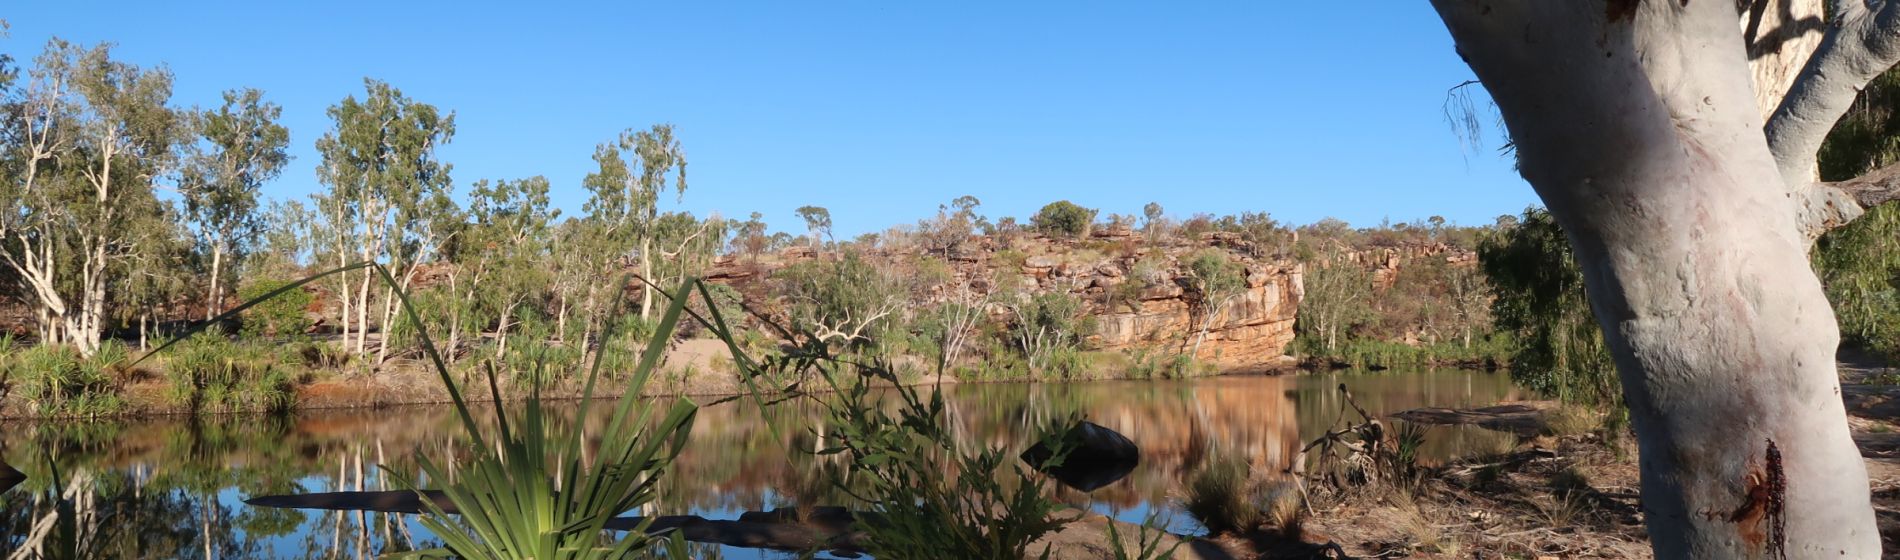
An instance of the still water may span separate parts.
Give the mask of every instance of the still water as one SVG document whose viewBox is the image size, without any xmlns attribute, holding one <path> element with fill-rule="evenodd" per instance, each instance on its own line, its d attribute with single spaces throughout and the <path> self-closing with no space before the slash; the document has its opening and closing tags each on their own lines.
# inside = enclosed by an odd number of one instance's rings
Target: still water
<svg viewBox="0 0 1900 560">
<path fill-rule="evenodd" d="M 378 465 L 413 473 L 415 452 L 442 454 L 460 429 L 451 409 L 434 405 L 375 410 L 313 411 L 287 417 L 241 416 L 152 419 L 126 422 L 0 423 L 0 454 L 32 478 L 0 497 L 0 559 L 27 540 L 49 509 L 34 497 L 46 491 L 54 462 L 67 488 L 76 488 L 81 522 L 91 528 L 87 556 L 106 558 L 361 558 L 438 544 L 410 516 L 256 508 L 242 502 L 254 496 L 353 490 L 400 490 L 382 476 Z M 1282 470 L 1302 445 L 1332 424 L 1342 405 L 1336 387 L 1344 382 L 1367 411 L 1382 415 L 1414 407 L 1483 405 L 1519 397 L 1505 374 L 1439 370 L 1435 371 L 1226 377 L 1181 381 L 1108 381 L 1068 384 L 974 384 L 949 386 L 949 415 L 966 441 L 1021 450 L 1045 420 L 1077 413 L 1126 435 L 1141 447 L 1141 463 L 1128 478 L 1085 495 L 1065 489 L 1061 498 L 1131 522 L 1157 515 L 1175 531 L 1195 533 L 1197 526 L 1173 507 L 1182 481 L 1213 452 L 1239 454 L 1260 468 Z M 688 445 L 647 514 L 697 514 L 713 519 L 735 519 L 740 512 L 796 504 L 847 505 L 835 486 L 842 469 L 835 461 L 808 453 L 819 445 L 807 429 L 821 418 L 813 407 L 787 404 L 762 413 L 751 405 L 737 401 L 701 410 Z M 1430 461 L 1507 446 L 1511 436 L 1472 428 L 1432 428 L 1423 453 Z M 727 548 L 724 558 L 778 558 L 784 554 Z"/>
</svg>

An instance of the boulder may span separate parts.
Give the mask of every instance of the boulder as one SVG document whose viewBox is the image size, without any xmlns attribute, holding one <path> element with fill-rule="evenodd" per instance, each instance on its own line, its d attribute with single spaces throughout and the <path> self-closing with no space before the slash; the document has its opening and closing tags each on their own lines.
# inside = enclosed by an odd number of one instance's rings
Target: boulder
<svg viewBox="0 0 1900 560">
<path fill-rule="evenodd" d="M 1065 485 L 1084 492 L 1096 490 L 1125 478 L 1140 462 L 1139 448 L 1130 440 L 1118 432 L 1088 421 L 1080 421 L 1067 429 L 1058 439 L 1059 445 L 1068 448 L 1067 456 L 1058 464 L 1050 464 L 1055 452 L 1047 442 L 1040 442 L 1021 453 L 1021 459 L 1039 471 L 1052 476 Z"/>
</svg>

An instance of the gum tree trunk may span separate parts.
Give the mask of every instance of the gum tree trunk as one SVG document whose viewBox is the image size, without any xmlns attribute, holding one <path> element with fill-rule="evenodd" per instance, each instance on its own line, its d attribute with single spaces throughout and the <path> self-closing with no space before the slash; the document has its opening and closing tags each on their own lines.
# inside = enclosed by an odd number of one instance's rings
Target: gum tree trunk
<svg viewBox="0 0 1900 560">
<path fill-rule="evenodd" d="M 1462 55 L 1492 95 L 1516 145 L 1520 170 L 1565 229 L 1584 273 L 1589 297 L 1617 363 L 1639 446 L 1643 505 L 1652 545 L 1658 558 L 1878 558 L 1881 552 L 1864 464 L 1849 434 L 1836 373 L 1837 323 L 1806 255 L 1814 227 L 1795 186 L 1785 181 L 1767 140 L 1735 2 L 1701 0 L 1522 1 L 1433 0 Z"/>
</svg>

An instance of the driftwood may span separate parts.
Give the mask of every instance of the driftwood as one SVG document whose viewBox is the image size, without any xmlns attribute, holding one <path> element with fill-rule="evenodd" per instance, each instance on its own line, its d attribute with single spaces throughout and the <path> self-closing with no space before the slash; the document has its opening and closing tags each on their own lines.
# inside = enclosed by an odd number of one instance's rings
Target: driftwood
<svg viewBox="0 0 1900 560">
<path fill-rule="evenodd" d="M 1301 449 L 1286 471 L 1299 483 L 1303 497 L 1308 494 L 1306 483 L 1310 476 L 1317 476 L 1337 487 L 1343 485 L 1342 475 L 1356 475 L 1365 478 L 1367 482 L 1376 479 L 1378 472 L 1375 462 L 1387 449 L 1385 425 L 1355 402 L 1346 385 L 1342 383 L 1337 387 L 1343 401 L 1332 427 Z M 1320 467 L 1319 472 L 1311 475 L 1306 471 L 1310 454 Z M 1359 422 L 1349 421 L 1345 410 L 1349 406 L 1359 416 Z"/>
<path fill-rule="evenodd" d="M 815 507 L 806 509 L 788 508 L 742 514 L 738 520 L 711 520 L 695 515 L 679 515 L 648 517 L 620 517 L 609 521 L 605 527 L 612 530 L 629 531 L 650 520 L 646 533 L 654 534 L 677 530 L 688 541 L 752 548 L 762 548 L 787 551 L 826 550 L 841 552 L 863 552 L 859 540 L 863 534 L 849 529 L 859 515 L 840 507 Z M 245 501 L 249 505 L 262 507 L 420 514 L 426 510 L 417 491 L 371 491 L 367 492 L 340 492 L 258 497 Z M 421 491 L 445 513 L 454 514 L 459 512 L 454 503 L 439 491 Z"/>
<path fill-rule="evenodd" d="M 1391 414 L 1391 418 L 1422 425 L 1475 425 L 1483 428 L 1510 433 L 1523 437 L 1537 436 L 1545 425 L 1544 416 L 1553 405 L 1549 403 L 1528 402 L 1504 404 L 1473 409 L 1454 409 L 1431 407 L 1413 409 Z"/>
</svg>

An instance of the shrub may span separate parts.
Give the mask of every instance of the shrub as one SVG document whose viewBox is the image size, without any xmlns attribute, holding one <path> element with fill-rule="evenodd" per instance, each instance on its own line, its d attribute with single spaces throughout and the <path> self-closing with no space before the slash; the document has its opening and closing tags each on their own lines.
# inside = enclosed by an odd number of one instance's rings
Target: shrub
<svg viewBox="0 0 1900 560">
<path fill-rule="evenodd" d="M 45 416 L 95 416 L 116 413 L 124 407 L 106 363 L 82 358 L 75 349 L 56 345 L 39 345 L 17 353 L 8 368 L 11 382 L 35 414 Z"/>
<path fill-rule="evenodd" d="M 314 301 L 314 296 L 303 289 L 291 289 L 275 297 L 262 301 L 248 309 L 240 316 L 240 334 L 245 337 L 303 335 L 311 326 L 311 322 L 304 312 Z M 242 287 L 238 292 L 238 299 L 242 301 L 256 300 L 291 283 L 278 280 L 259 280 Z"/>
<path fill-rule="evenodd" d="M 712 299 L 710 304 L 696 297 L 689 300 L 689 306 L 699 315 L 710 317 L 711 308 L 716 307 L 721 316 L 730 324 L 736 326 L 744 323 L 748 316 L 743 305 L 744 297 L 738 290 L 728 285 L 707 283 L 706 288 Z M 687 322 L 678 327 L 683 337 L 713 338 L 711 331 L 694 322 Z"/>
<path fill-rule="evenodd" d="M 234 343 L 225 337 L 210 333 L 200 333 L 185 342 L 166 362 L 166 377 L 169 383 L 168 396 L 174 404 L 184 406 L 193 411 L 251 411 L 282 412 L 294 406 L 296 376 L 289 361 L 274 346 Z"/>
<path fill-rule="evenodd" d="M 821 403 L 829 417 L 827 440 L 839 442 L 839 447 L 820 453 L 841 455 L 850 461 L 850 478 L 864 480 L 869 490 L 863 493 L 876 520 L 856 525 L 868 535 L 864 542 L 871 556 L 879 558 L 960 559 L 969 558 L 1030 558 L 1032 545 L 1078 517 L 1062 513 L 1065 507 L 1048 495 L 1048 478 L 1025 470 L 1015 452 L 962 439 L 947 420 L 943 391 L 930 391 L 927 397 L 914 386 L 900 385 L 892 390 L 900 400 L 895 412 L 887 412 L 884 396 L 858 380 L 872 378 L 897 379 L 897 374 L 872 366 L 854 374 L 836 369 L 829 362 L 818 374 L 831 390 Z M 1045 471 L 1058 467 L 1068 452 L 1062 430 L 1046 430 L 1040 444 L 1052 452 L 1042 465 Z"/>
<path fill-rule="evenodd" d="M 1098 211 L 1081 207 L 1066 200 L 1060 200 L 1044 206 L 1032 219 L 1033 227 L 1044 234 L 1052 236 L 1079 237 L 1086 234 Z"/>
</svg>

